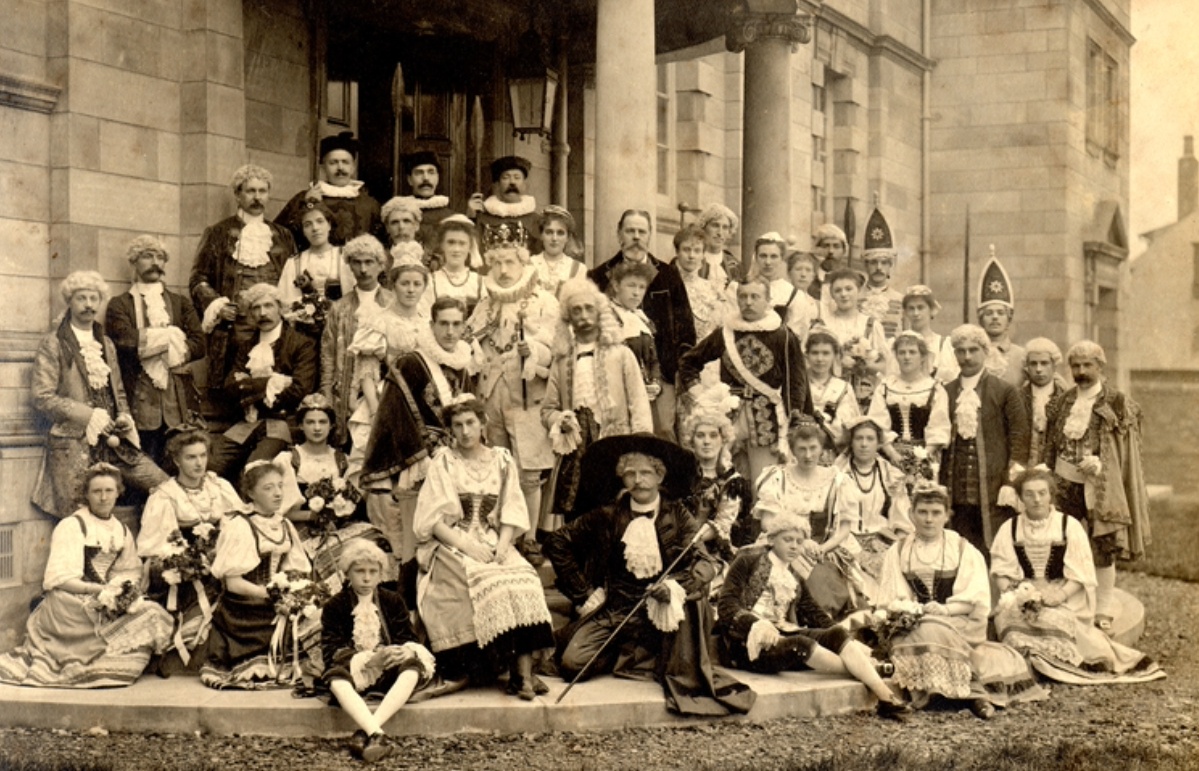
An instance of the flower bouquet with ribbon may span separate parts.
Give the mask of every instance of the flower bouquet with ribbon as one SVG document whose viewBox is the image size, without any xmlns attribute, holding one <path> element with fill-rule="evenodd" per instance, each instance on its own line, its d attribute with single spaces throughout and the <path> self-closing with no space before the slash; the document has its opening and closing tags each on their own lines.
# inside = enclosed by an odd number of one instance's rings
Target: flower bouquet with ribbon
<svg viewBox="0 0 1199 771">
<path fill-rule="evenodd" d="M 867 341 L 855 336 L 844 345 L 842 351 L 842 377 L 848 380 L 852 378 L 855 381 L 872 376 L 872 369 L 882 360 L 882 355 L 871 347 Z"/>
<path fill-rule="evenodd" d="M 301 617 L 312 620 L 319 617 L 322 607 L 331 597 L 331 592 L 324 582 L 311 580 L 303 573 L 295 571 L 275 574 L 266 586 L 269 600 L 273 603 L 276 615 L 274 632 L 271 639 L 268 657 L 268 665 L 272 676 L 280 681 L 295 682 L 302 678 L 299 656 L 299 644 L 298 625 Z M 281 672 L 279 666 L 284 657 L 285 642 L 290 635 L 291 642 L 291 660 L 288 673 Z"/>
<path fill-rule="evenodd" d="M 351 516 L 355 511 L 362 497 L 358 489 L 341 478 L 325 477 L 308 486 L 306 506 L 313 516 L 313 523 L 323 532 L 327 534 L 336 530 L 341 522 Z"/>
<path fill-rule="evenodd" d="M 873 630 L 877 640 L 875 651 L 881 659 L 889 658 L 894 639 L 910 632 L 917 626 L 923 616 L 923 606 L 918 602 L 910 600 L 895 600 L 885 606 L 878 607 L 870 614 L 867 620 L 868 627 Z"/>
<path fill-rule="evenodd" d="M 125 580 L 118 584 L 107 584 L 96 597 L 94 606 L 107 621 L 113 621 L 129 613 L 138 613 L 145 601 L 140 589 L 136 583 L 131 580 Z"/>
<path fill-rule="evenodd" d="M 212 607 L 205 590 L 204 580 L 210 576 L 211 554 L 215 546 L 217 527 L 214 523 L 203 522 L 191 528 L 192 540 L 185 538 L 179 529 L 173 530 L 167 537 L 167 555 L 153 559 L 161 571 L 162 580 L 169 585 L 166 609 L 177 616 L 173 641 L 176 649 L 185 665 L 189 663 L 190 655 L 184 636 L 184 619 L 179 608 L 179 586 L 190 584 L 195 591 L 201 614 L 200 625 L 190 637 L 196 642 L 202 640 L 212 620 Z"/>
<path fill-rule="evenodd" d="M 910 492 L 920 481 L 937 481 L 938 469 L 931 458 L 927 448 L 919 445 L 905 445 L 902 440 L 896 440 L 895 445 L 900 455 L 898 467 L 904 473 L 906 486 Z"/>
<path fill-rule="evenodd" d="M 331 303 L 322 290 L 316 287 L 309 272 L 305 270 L 295 279 L 294 284 L 301 292 L 301 298 L 291 304 L 291 308 L 284 313 L 285 318 L 295 325 L 309 332 L 318 334 L 323 330 L 327 316 L 331 308 Z"/>
<path fill-rule="evenodd" d="M 1032 582 L 1024 581 L 1002 593 L 998 600 L 996 608 L 997 612 L 1005 612 L 1018 609 L 1028 623 L 1033 623 L 1037 619 L 1044 606 L 1043 598 L 1041 592 Z"/>
</svg>

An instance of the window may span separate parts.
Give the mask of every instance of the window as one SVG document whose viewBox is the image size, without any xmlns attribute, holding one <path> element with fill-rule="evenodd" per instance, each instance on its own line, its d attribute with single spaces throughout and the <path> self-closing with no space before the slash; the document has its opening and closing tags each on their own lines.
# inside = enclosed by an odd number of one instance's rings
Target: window
<svg viewBox="0 0 1199 771">
<path fill-rule="evenodd" d="M 0 526 L 0 585 L 16 584 L 19 575 L 18 570 L 16 544 L 16 525 Z"/>
<path fill-rule="evenodd" d="M 656 131 L 657 145 L 657 193 L 668 197 L 672 195 L 673 165 L 673 152 L 672 148 L 674 131 L 673 108 L 673 95 L 671 86 L 672 74 L 670 65 L 660 64 L 657 68 L 657 127 Z"/>
<path fill-rule="evenodd" d="M 811 160 L 811 194 L 810 227 L 814 228 L 828 221 L 827 206 L 828 195 L 832 187 L 832 164 L 829 153 L 830 124 L 828 106 L 828 84 L 833 75 L 828 69 L 818 65 L 813 66 L 813 77 L 821 82 L 813 82 L 811 94 L 812 105 L 811 126 L 812 155 Z"/>
<path fill-rule="evenodd" d="M 1113 162 L 1119 157 L 1120 127 L 1120 89 L 1118 63 L 1093 40 L 1088 40 L 1087 92 L 1087 138 L 1088 150 L 1095 155 L 1102 153 L 1109 162 Z"/>
</svg>

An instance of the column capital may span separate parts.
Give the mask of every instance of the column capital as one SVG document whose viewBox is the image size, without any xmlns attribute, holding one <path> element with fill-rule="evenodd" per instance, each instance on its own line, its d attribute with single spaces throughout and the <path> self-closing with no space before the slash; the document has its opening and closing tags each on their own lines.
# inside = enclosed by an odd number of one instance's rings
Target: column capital
<svg viewBox="0 0 1199 771">
<path fill-rule="evenodd" d="M 726 36 L 726 47 L 730 52 L 739 53 L 756 42 L 767 39 L 780 39 L 790 43 L 792 52 L 798 51 L 798 45 L 809 43 L 812 38 L 813 17 L 808 14 L 738 12 L 730 15 L 730 22 Z"/>
</svg>

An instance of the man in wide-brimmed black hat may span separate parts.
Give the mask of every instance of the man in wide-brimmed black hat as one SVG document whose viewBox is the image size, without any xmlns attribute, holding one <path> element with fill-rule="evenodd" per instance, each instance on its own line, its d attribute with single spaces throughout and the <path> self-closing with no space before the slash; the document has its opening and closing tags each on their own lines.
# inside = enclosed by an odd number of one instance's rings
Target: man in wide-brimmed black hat
<svg viewBox="0 0 1199 771">
<path fill-rule="evenodd" d="M 689 492 L 697 468 L 693 454 L 675 444 L 646 433 L 605 438 L 591 445 L 583 459 L 583 479 L 590 481 L 579 493 L 576 506 L 585 513 L 548 537 L 543 549 L 556 571 L 558 589 L 574 603 L 580 620 L 568 628 L 560 649 L 560 670 L 566 678 L 618 672 L 623 677 L 659 680 L 665 688 L 668 709 L 685 714 L 723 714 L 749 711 L 755 695 L 748 687 L 710 667 L 704 613 L 710 612 L 705 597 L 718 565 L 699 544 L 692 545 L 700 525 L 676 498 Z"/>
</svg>

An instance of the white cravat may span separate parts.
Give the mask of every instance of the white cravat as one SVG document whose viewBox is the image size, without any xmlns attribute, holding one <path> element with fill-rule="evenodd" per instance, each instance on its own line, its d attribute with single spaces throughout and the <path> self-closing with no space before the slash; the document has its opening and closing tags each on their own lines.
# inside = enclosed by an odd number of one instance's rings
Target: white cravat
<svg viewBox="0 0 1199 771">
<path fill-rule="evenodd" d="M 1100 393 L 1102 386 L 1102 382 L 1097 382 L 1086 390 L 1080 388 L 1063 427 L 1063 433 L 1068 439 L 1079 440 L 1084 436 L 1089 425 L 1095 402 Z"/>
<path fill-rule="evenodd" d="M 626 568 L 637 578 L 643 580 L 657 576 L 663 568 L 660 549 L 654 524 L 660 505 L 660 497 L 647 504 L 642 504 L 630 499 L 630 508 L 636 515 L 626 528 L 622 538 L 625 549 Z"/>
<path fill-rule="evenodd" d="M 575 408 L 586 407 L 595 412 L 598 405 L 595 380 L 596 352 L 597 345 L 593 342 L 581 344 L 577 347 L 573 383 L 573 403 Z"/>
<path fill-rule="evenodd" d="M 1045 432 L 1047 424 L 1046 408 L 1055 388 L 1052 381 L 1043 386 L 1031 385 L 1032 407 L 1033 411 L 1032 420 L 1034 430 L 1038 432 Z"/>
<path fill-rule="evenodd" d="M 955 409 L 954 422 L 958 435 L 967 440 L 974 439 L 977 435 L 979 423 L 979 414 L 981 410 L 981 402 L 976 391 L 977 386 L 981 378 L 981 372 L 973 376 L 960 376 L 961 391 L 958 397 Z"/>
<path fill-rule="evenodd" d="M 239 209 L 238 216 L 243 224 L 237 243 L 234 248 L 233 257 L 239 263 L 251 268 L 260 267 L 270 261 L 269 252 L 273 242 L 273 233 L 261 215 L 256 216 Z"/>
</svg>

